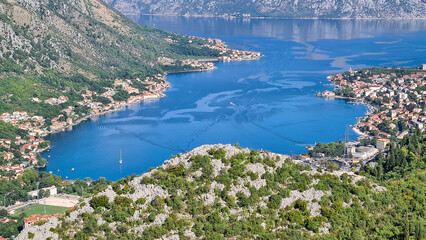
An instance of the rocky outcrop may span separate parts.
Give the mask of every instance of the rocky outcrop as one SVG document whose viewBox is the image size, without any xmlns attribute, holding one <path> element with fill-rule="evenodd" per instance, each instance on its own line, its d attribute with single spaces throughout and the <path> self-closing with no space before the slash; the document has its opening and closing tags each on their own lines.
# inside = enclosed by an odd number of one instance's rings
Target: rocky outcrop
<svg viewBox="0 0 426 240">
<path fill-rule="evenodd" d="M 347 172 L 338 171 L 331 173 L 323 173 L 295 163 L 288 159 L 288 156 L 262 151 L 254 151 L 227 145 L 218 144 L 216 145 L 205 145 L 165 161 L 162 165 L 139 176 L 128 177 L 113 184 L 94 196 L 84 199 L 75 210 L 70 212 L 60 220 L 54 218 L 40 226 L 34 225 L 23 230 L 17 239 L 27 239 L 31 236 L 35 239 L 58 239 L 63 236 L 71 236 L 75 237 L 77 232 L 83 234 L 88 219 L 93 218 L 100 229 L 111 229 L 98 232 L 97 237 L 104 238 L 111 231 L 116 233 L 122 231 L 122 226 L 131 223 L 128 227 L 132 236 L 140 236 L 153 231 L 158 231 L 161 227 L 170 228 L 178 221 L 188 222 L 188 228 L 179 231 L 192 239 L 199 238 L 200 232 L 193 231 L 196 224 L 194 220 L 202 215 L 202 218 L 210 214 L 229 211 L 237 221 L 243 221 L 251 217 L 262 218 L 261 212 L 268 208 L 273 211 L 282 212 L 308 211 L 311 218 L 321 215 L 323 196 L 333 196 L 333 186 L 326 190 L 316 190 L 324 187 L 328 179 L 342 183 L 341 178 L 349 177 L 353 180 L 345 182 L 356 187 L 356 182 L 366 179 Z M 106 196 L 109 201 L 109 206 L 93 209 L 91 200 L 95 197 L 99 200 L 100 196 Z M 169 239 L 178 239 L 177 230 L 169 229 L 156 238 Z M 321 229 L 317 229 L 319 234 L 326 234 L 331 226 L 327 222 L 323 222 Z M 386 191 L 386 188 L 373 184 L 370 191 L 375 192 Z M 289 227 L 280 225 L 272 230 L 278 232 Z M 350 207 L 353 202 L 351 195 L 351 200 L 343 204 L 344 209 Z M 294 190 L 294 184 L 304 187 L 305 191 Z M 63 229 L 65 225 L 71 228 L 58 233 L 56 229 Z M 208 217 L 218 221 L 218 215 L 212 215 Z M 267 223 L 263 222 L 259 225 L 266 229 Z M 117 214 L 121 216 L 117 219 L 111 214 Z M 121 204 L 130 204 L 123 208 Z M 221 154 L 215 155 L 219 149 Z M 221 218 L 230 215 L 224 214 Z"/>
<path fill-rule="evenodd" d="M 221 16 L 225 15 L 238 16 L 245 14 L 252 16 L 280 17 L 289 18 L 380 18 L 389 19 L 402 18 L 406 19 L 421 18 L 426 18 L 426 2 L 419 0 L 409 0 L 405 1 L 395 0 L 325 0 L 321 1 L 313 0 L 307 0 L 303 1 L 295 0 L 238 0 L 234 1 L 228 0 L 219 1 L 205 0 L 193 1 L 185 0 L 107 0 L 105 1 L 123 13 L 132 15 L 147 14 L 172 15 L 213 16 Z"/>
</svg>

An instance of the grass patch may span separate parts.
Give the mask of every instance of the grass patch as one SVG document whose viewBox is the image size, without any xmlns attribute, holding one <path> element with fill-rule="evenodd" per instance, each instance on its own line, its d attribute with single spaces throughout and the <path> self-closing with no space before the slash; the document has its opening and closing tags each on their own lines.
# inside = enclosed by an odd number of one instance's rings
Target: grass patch
<svg viewBox="0 0 426 240">
<path fill-rule="evenodd" d="M 31 206 L 21 208 L 15 211 L 15 215 L 20 215 L 18 214 L 24 213 L 26 218 L 27 217 L 36 214 L 44 215 L 44 205 L 36 204 L 29 205 Z M 68 208 L 66 207 L 62 207 L 46 205 L 46 214 L 51 215 L 58 213 L 61 213 L 65 212 Z"/>
</svg>

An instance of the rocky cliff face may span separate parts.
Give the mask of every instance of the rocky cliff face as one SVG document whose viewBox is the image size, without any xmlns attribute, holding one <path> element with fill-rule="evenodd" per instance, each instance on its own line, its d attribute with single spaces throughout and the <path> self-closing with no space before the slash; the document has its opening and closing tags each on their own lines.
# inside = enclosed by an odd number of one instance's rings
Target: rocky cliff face
<svg viewBox="0 0 426 240">
<path fill-rule="evenodd" d="M 142 14 L 179 15 L 196 15 L 209 16 L 232 15 L 240 16 L 244 14 L 249 14 L 252 16 L 263 16 L 293 18 L 383 18 L 387 19 L 398 18 L 426 18 L 426 0 L 325 0 L 321 1 L 315 0 L 225 0 L 218 1 L 210 0 L 189 1 L 191 0 L 106 0 L 106 2 L 125 14 L 137 15 Z"/>
<path fill-rule="evenodd" d="M 98 0 L 43 0 L 39 1 L 31 0 L 0 0 L 0 59 L 1 65 L 0 70 L 11 72 L 41 72 L 48 70 L 70 75 L 80 73 L 90 78 L 111 72 L 115 72 L 125 69 L 130 69 L 134 72 L 139 71 L 147 75 L 156 73 L 161 71 L 157 59 L 161 56 L 172 58 L 177 58 L 179 54 L 169 49 L 179 49 L 180 45 L 165 40 L 171 33 L 166 32 L 136 24 L 108 5 Z"/>
<path fill-rule="evenodd" d="M 47 222 L 29 227 L 23 230 L 17 239 L 66 239 L 71 238 L 80 239 L 202 239 L 244 238 L 251 239 L 262 237 L 268 239 L 286 239 L 291 235 L 298 239 L 308 239 L 329 233 L 332 220 L 345 209 L 350 213 L 356 211 L 366 212 L 363 205 L 368 205 L 372 196 L 386 192 L 386 188 L 378 186 L 351 172 L 340 172 L 324 173 L 293 162 L 287 156 L 263 151 L 255 151 L 232 146 L 219 144 L 201 146 L 190 152 L 165 161 L 163 165 L 140 176 L 135 176 L 120 180 L 94 196 L 83 200 L 78 207 L 58 219 L 51 219 Z M 295 226 L 299 226 L 296 233 L 291 229 Z M 340 229 L 334 225 L 334 231 Z"/>
</svg>

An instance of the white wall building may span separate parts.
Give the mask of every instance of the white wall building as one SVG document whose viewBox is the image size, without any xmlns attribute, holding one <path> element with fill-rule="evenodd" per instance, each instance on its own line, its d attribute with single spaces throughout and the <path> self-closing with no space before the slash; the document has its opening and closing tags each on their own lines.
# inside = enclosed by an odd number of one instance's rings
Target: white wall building
<svg viewBox="0 0 426 240">
<path fill-rule="evenodd" d="M 42 190 L 46 191 L 49 190 L 50 192 L 50 196 L 57 195 L 57 190 L 56 186 L 50 186 L 52 187 L 48 187 L 40 189 L 38 191 L 36 190 L 28 192 L 28 196 L 29 195 L 32 197 L 37 197 L 39 191 Z"/>
</svg>

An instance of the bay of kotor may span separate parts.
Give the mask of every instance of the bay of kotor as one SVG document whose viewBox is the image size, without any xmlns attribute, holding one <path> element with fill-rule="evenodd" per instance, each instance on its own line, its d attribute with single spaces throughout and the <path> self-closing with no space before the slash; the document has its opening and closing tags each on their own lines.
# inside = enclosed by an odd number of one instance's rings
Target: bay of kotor
<svg viewBox="0 0 426 240">
<path fill-rule="evenodd" d="M 320 142 L 342 141 L 349 126 L 356 123 L 357 118 L 365 115 L 367 106 L 349 103 L 344 100 L 328 100 L 314 96 L 318 92 L 334 89 L 327 80 L 327 76 L 353 68 L 395 66 L 416 67 L 425 61 L 426 22 L 413 20 L 358 20 L 293 20 L 200 18 L 143 16 L 133 18 L 139 23 L 183 34 L 223 39 L 231 48 L 261 52 L 265 57 L 252 61 L 224 62 L 216 63 L 217 69 L 206 72 L 169 74 L 167 79 L 172 85 L 165 93 L 166 97 L 157 100 L 133 105 L 124 110 L 103 116 L 74 127 L 72 131 L 61 132 L 50 136 L 51 150 L 42 154 L 48 161 L 47 170 L 72 179 L 90 177 L 94 179 L 105 177 L 109 180 L 117 180 L 133 173 L 139 174 L 159 165 L 171 155 L 185 152 L 203 144 L 228 143 L 256 149 L 266 149 L 274 152 L 288 154 L 306 152 L 305 147 Z M 119 164 L 120 150 L 122 150 L 123 164 Z M 351 131 L 351 138 L 355 139 L 357 135 Z"/>
</svg>

